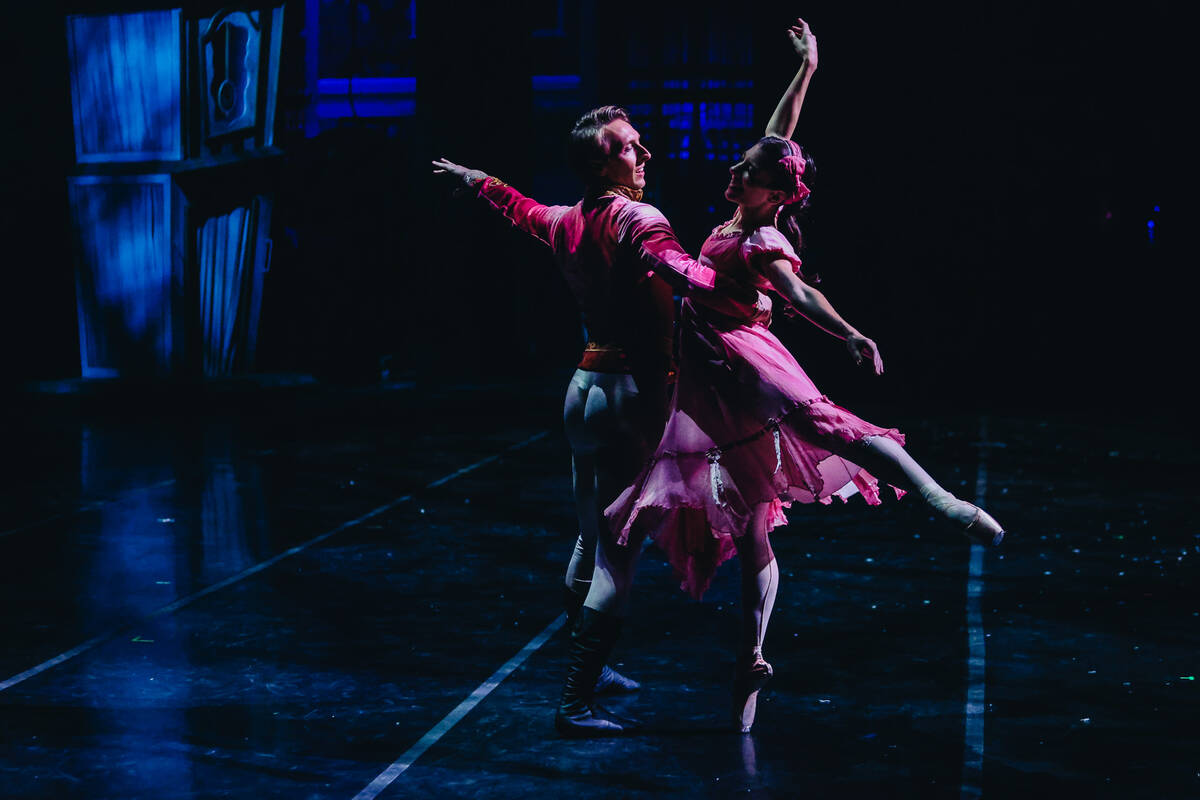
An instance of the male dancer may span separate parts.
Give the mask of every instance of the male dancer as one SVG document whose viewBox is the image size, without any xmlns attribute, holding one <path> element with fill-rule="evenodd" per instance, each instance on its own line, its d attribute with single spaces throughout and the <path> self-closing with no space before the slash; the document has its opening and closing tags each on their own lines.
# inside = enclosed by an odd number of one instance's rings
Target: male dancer
<svg viewBox="0 0 1200 800">
<path fill-rule="evenodd" d="M 566 574 L 567 613 L 572 622 L 571 675 L 556 716 L 556 728 L 566 736 L 594 735 L 601 730 L 621 730 L 622 723 L 590 705 L 594 691 L 637 686 L 603 666 L 619 634 L 624 609 L 592 598 L 628 597 L 613 581 L 629 581 L 631 569 L 609 563 L 603 546 L 597 563 L 597 542 L 604 523 L 603 511 L 636 476 L 661 436 L 668 409 L 668 391 L 674 319 L 673 291 L 704 291 L 714 288 L 716 273 L 687 256 L 661 211 L 640 201 L 645 183 L 644 168 L 651 155 L 622 108 L 606 105 L 581 116 L 570 133 L 568 152 L 571 165 L 585 183 L 584 198 L 574 206 L 543 206 L 494 178 L 443 159 L 433 162 L 437 172 L 456 176 L 517 226 L 549 245 L 583 315 L 588 341 L 565 398 L 564 421 L 572 449 L 574 492 L 581 531 Z M 603 584 L 599 593 L 592 587 L 594 577 Z"/>
</svg>

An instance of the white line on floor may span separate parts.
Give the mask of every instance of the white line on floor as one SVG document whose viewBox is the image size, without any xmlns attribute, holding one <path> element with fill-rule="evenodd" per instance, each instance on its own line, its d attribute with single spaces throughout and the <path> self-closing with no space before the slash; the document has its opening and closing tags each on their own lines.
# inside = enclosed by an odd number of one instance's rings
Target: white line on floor
<svg viewBox="0 0 1200 800">
<path fill-rule="evenodd" d="M 960 798 L 981 798 L 984 739 L 986 662 L 985 640 L 980 605 L 984 589 L 983 571 L 985 546 L 972 543 L 970 558 L 966 597 L 966 609 L 968 636 L 968 660 L 962 783 Z M 977 448 L 978 455 L 975 503 L 981 507 L 986 506 L 988 446 Z M 985 416 L 980 419 L 979 442 L 987 443 L 988 421 Z"/>
<path fill-rule="evenodd" d="M 348 529 L 386 512 L 411 499 L 412 494 L 402 496 L 359 517 L 250 567 L 234 575 L 162 607 L 120 628 L 93 638 L 42 663 L 0 682 L 1 692 L 116 637 L 149 620 L 172 613 L 189 605 L 200 599 L 264 570 L 283 560 Z M 476 462 L 428 484 L 424 488 L 429 489 L 438 487 L 455 478 L 498 460 L 508 453 L 515 451 L 547 436 L 550 431 L 542 431 L 494 455 Z"/>
<path fill-rule="evenodd" d="M 412 765 L 418 758 L 461 720 L 565 624 L 566 614 L 561 614 L 478 687 L 466 698 L 353 798 L 353 800 L 373 800 Z"/>
</svg>

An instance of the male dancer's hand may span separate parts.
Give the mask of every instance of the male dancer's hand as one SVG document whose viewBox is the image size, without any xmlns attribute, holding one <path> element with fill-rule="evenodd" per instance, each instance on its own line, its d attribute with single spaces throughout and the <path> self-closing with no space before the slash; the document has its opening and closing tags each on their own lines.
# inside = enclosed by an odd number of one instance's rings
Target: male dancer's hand
<svg viewBox="0 0 1200 800">
<path fill-rule="evenodd" d="M 466 187 L 477 181 L 487 177 L 487 173 L 477 170 L 473 170 L 454 163 L 443 157 L 432 162 L 434 168 L 434 175 L 447 174 L 456 178 Z"/>
<path fill-rule="evenodd" d="M 800 58 L 808 62 L 810 69 L 816 69 L 818 62 L 817 41 L 806 23 L 802 18 L 797 18 L 796 23 L 791 26 L 788 32 L 788 36 L 793 46 Z"/>
<path fill-rule="evenodd" d="M 846 336 L 845 342 L 856 364 L 861 365 L 866 357 L 871 359 L 875 375 L 883 375 L 883 363 L 878 348 L 874 341 L 857 333 Z"/>
</svg>

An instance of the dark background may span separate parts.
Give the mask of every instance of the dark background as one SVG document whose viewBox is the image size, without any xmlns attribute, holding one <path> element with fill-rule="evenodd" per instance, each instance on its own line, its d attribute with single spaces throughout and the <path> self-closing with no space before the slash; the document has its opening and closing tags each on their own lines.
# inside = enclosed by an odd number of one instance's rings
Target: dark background
<svg viewBox="0 0 1200 800">
<path fill-rule="evenodd" d="M 754 84 L 722 96 L 754 105 L 754 132 L 760 131 L 796 66 L 782 31 L 798 13 L 808 20 L 819 40 L 820 62 L 796 136 L 818 163 L 804 258 L 841 314 L 880 343 L 888 373 L 877 381 L 854 370 L 837 342 L 802 322 L 779 320 L 774 327 L 816 379 L 838 402 L 1097 413 L 1150 418 L 1187 407 L 1183 375 L 1190 370 L 1188 272 L 1182 253 L 1182 173 L 1189 169 L 1171 122 L 1186 97 L 1175 34 L 1184 25 L 1164 1 L 1117 9 L 1084 2 L 929 5 L 644 3 L 566 2 L 562 36 L 534 36 L 555 14 L 556 3 L 418 3 L 418 37 L 400 36 L 402 3 L 330 3 L 320 32 L 321 76 L 416 76 L 418 89 L 414 117 L 328 120 L 314 137 L 303 130 L 314 99 L 306 82 L 303 3 L 288 3 L 277 132 L 285 154 L 269 168 L 276 194 L 274 262 L 265 284 L 257 372 L 307 373 L 331 384 L 368 384 L 388 376 L 430 383 L 569 374 L 582 341 L 575 309 L 544 248 L 469 205 L 454 202 L 430 174 L 429 161 L 441 155 L 500 176 L 546 202 L 573 203 L 578 193 L 564 166 L 564 134 L 579 111 L 608 102 L 629 105 L 651 151 L 649 198 L 671 218 L 684 245 L 696 253 L 707 231 L 732 211 L 721 197 L 728 163 L 670 160 L 661 104 L 700 99 L 703 92 L 661 89 L 662 79 L 746 79 Z M 66 186 L 73 150 L 63 13 L 138 9 L 148 4 L 13 5 L 3 44 L 9 64 L 4 233 L 9 248 L 0 303 L 7 383 L 79 376 L 79 358 Z M 581 87 L 565 103 L 539 111 L 530 75 L 579 74 Z"/>
</svg>

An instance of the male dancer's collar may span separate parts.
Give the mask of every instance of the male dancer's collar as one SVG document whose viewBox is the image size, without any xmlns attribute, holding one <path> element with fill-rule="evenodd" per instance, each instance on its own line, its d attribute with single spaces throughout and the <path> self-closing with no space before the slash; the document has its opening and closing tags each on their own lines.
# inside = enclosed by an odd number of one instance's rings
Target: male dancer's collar
<svg viewBox="0 0 1200 800">
<path fill-rule="evenodd" d="M 606 187 L 600 194 L 607 194 L 623 196 L 636 202 L 641 202 L 644 194 L 643 190 L 635 189 L 619 184 L 614 184 Z"/>
</svg>

